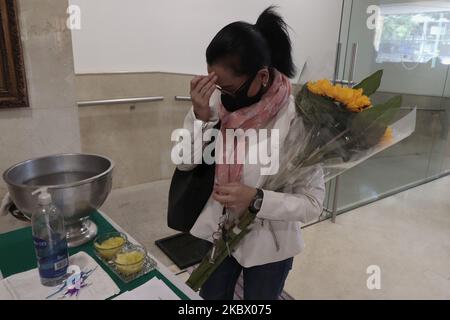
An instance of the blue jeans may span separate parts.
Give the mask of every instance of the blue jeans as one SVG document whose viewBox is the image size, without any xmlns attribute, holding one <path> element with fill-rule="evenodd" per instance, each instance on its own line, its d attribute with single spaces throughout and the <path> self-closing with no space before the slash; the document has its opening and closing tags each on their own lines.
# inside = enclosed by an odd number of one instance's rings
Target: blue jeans
<svg viewBox="0 0 450 320">
<path fill-rule="evenodd" d="M 200 296 L 206 300 L 233 300 L 234 293 L 236 284 L 242 270 L 244 279 L 244 300 L 278 300 L 281 293 L 284 287 L 285 281 L 292 266 L 293 258 L 281 261 L 253 267 L 247 268 L 242 267 L 233 257 L 227 257 L 219 267 L 215 271 L 205 283 L 201 289 Z"/>
</svg>

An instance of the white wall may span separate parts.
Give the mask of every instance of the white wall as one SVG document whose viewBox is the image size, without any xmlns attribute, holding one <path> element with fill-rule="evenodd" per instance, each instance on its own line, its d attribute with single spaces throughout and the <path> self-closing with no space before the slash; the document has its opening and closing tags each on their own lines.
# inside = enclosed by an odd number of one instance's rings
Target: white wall
<svg viewBox="0 0 450 320">
<path fill-rule="evenodd" d="M 295 61 L 299 68 L 307 61 L 307 67 L 304 74 L 304 79 L 314 79 L 331 76 L 333 72 L 335 50 L 339 29 L 342 0 L 226 0 L 94 0 L 70 0 L 71 4 L 79 5 L 81 9 L 81 30 L 72 31 L 75 66 L 76 73 L 140 72 L 149 71 L 156 71 L 193 74 L 205 74 L 205 49 L 214 36 L 223 26 L 240 19 L 254 24 L 258 16 L 266 7 L 272 4 L 279 6 L 279 11 L 293 30 L 290 35 L 293 41 Z"/>
</svg>

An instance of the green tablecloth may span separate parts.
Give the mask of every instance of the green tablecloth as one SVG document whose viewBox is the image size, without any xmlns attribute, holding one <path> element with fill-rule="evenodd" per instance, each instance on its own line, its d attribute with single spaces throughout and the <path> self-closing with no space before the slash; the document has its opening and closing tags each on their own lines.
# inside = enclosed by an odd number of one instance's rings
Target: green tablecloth
<svg viewBox="0 0 450 320">
<path fill-rule="evenodd" d="M 27 271 L 37 267 L 32 238 L 31 227 L 26 227 L 4 234 L 0 234 L 0 270 L 5 278 L 11 275 Z M 73 255 L 83 250 L 96 260 L 109 275 L 121 290 L 121 293 L 131 290 L 143 284 L 155 276 L 165 282 L 181 299 L 187 300 L 190 299 L 156 269 L 137 279 L 128 283 L 125 283 L 104 265 L 95 255 L 93 250 L 92 241 L 79 247 L 69 249 L 69 254 Z M 97 224 L 99 234 L 109 232 L 116 231 L 114 227 L 96 211 L 91 216 L 91 220 Z"/>
</svg>

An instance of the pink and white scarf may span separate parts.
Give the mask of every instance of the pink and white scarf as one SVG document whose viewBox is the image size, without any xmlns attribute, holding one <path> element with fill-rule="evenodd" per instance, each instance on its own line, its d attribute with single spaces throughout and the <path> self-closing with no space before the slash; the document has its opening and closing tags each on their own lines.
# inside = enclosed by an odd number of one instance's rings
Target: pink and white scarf
<svg viewBox="0 0 450 320">
<path fill-rule="evenodd" d="M 219 117 L 221 121 L 221 132 L 224 140 L 223 147 L 223 152 L 219 152 L 219 156 L 223 156 L 223 163 L 216 164 L 216 183 L 221 185 L 233 182 L 238 182 L 241 180 L 243 164 L 226 164 L 226 158 L 227 154 L 226 149 L 226 129 L 259 129 L 265 127 L 277 114 L 287 102 L 291 94 L 292 88 L 290 81 L 284 74 L 274 69 L 274 77 L 273 82 L 268 91 L 262 97 L 260 101 L 248 107 L 240 109 L 232 113 L 228 112 L 221 103 L 219 107 Z M 234 148 L 234 153 L 236 157 L 237 144 L 235 141 Z M 237 139 L 238 143 L 245 143 L 244 141 L 238 142 L 244 139 Z"/>
</svg>

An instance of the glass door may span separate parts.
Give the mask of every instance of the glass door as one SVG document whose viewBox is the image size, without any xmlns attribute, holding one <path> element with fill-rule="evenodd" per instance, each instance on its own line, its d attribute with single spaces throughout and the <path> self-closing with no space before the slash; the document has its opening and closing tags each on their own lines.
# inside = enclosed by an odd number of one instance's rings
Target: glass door
<svg viewBox="0 0 450 320">
<path fill-rule="evenodd" d="M 342 46 L 339 68 L 339 79 L 346 80 L 353 68 L 355 83 L 377 70 L 384 69 L 384 75 L 379 91 L 373 98 L 374 102 L 383 101 L 395 95 L 403 95 L 403 102 L 401 113 L 405 114 L 413 108 L 417 108 L 416 132 L 408 138 L 340 176 L 336 195 L 333 193 L 335 180 L 327 186 L 329 196 L 325 205 L 329 210 L 332 206 L 334 196 L 337 196 L 337 210 L 341 212 L 381 198 L 440 176 L 450 170 L 449 151 L 449 118 L 450 96 L 449 82 L 450 46 L 450 1 L 345 0 L 340 39 Z M 352 64 L 352 55 L 357 45 L 356 63 Z"/>
</svg>

